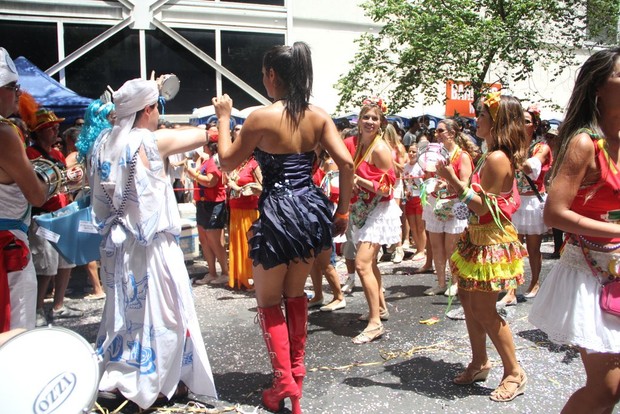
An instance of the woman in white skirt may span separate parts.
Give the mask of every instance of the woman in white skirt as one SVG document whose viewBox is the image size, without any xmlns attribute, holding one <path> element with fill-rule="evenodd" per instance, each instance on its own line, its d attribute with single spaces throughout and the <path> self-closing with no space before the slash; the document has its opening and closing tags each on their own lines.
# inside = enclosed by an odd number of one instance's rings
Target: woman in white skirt
<svg viewBox="0 0 620 414">
<path fill-rule="evenodd" d="M 433 260 L 438 282 L 437 286 L 427 289 L 424 294 L 430 296 L 441 294 L 448 296 L 456 296 L 458 288 L 458 280 L 457 276 L 452 276 L 450 286 L 446 287 L 446 275 L 447 261 L 455 250 L 457 241 L 467 226 L 467 220 L 455 217 L 451 210 L 458 200 L 457 194 L 441 180 L 437 190 L 432 192 L 428 198 L 429 207 L 423 209 L 423 218 L 426 224 L 433 253 Z M 452 119 L 444 119 L 439 122 L 435 131 L 437 142 L 441 143 L 449 155 L 448 161 L 461 181 L 468 182 L 474 168 L 472 159 L 477 150 L 474 144 L 460 132 L 458 124 Z M 438 203 L 446 205 L 443 209 L 437 207 Z"/>
<path fill-rule="evenodd" d="M 620 226 L 617 215 L 620 211 L 620 181 L 618 161 L 620 154 L 620 48 L 597 51 L 581 67 L 567 109 L 565 120 L 560 129 L 558 138 L 559 150 L 551 172 L 551 182 L 544 212 L 545 222 L 550 226 L 564 230 L 568 237 L 560 259 L 543 283 L 529 317 L 530 322 L 542 330 L 555 342 L 578 346 L 587 377 L 585 386 L 573 393 L 561 413 L 611 413 L 620 398 L 620 316 L 606 312 L 600 305 L 601 296 L 605 297 L 602 285 L 618 277 L 620 262 Z"/>
<path fill-rule="evenodd" d="M 552 162 L 552 156 L 550 148 L 543 136 L 538 134 L 541 122 L 540 111 L 536 106 L 532 105 L 524 112 L 526 132 L 529 140 L 527 158 L 516 173 L 518 190 L 521 198 L 521 204 L 519 208 L 514 214 L 512 220 L 518 232 L 520 241 L 525 240 L 531 272 L 531 280 L 524 297 L 529 298 L 535 297 L 539 289 L 539 280 L 542 264 L 542 254 L 540 250 L 543 237 L 549 229 L 543 219 L 543 211 L 546 197 L 545 178 Z M 506 306 L 517 305 L 516 290 L 510 288 L 499 303 Z"/>
<path fill-rule="evenodd" d="M 355 163 L 354 189 L 356 194 L 351 207 L 352 236 L 357 248 L 355 263 L 357 273 L 360 278 L 369 308 L 368 318 L 364 315 L 361 319 L 367 321 L 367 328 L 352 340 L 355 344 L 361 344 L 370 342 L 384 334 L 382 319 L 387 319 L 387 309 L 382 289 L 381 274 L 377 264 L 377 255 L 382 245 L 389 245 L 399 242 L 401 238 L 401 210 L 393 199 L 392 189 L 396 178 L 393 166 L 392 149 L 381 131 L 381 126 L 387 124 L 384 112 L 387 108 L 382 100 L 374 98 L 365 100 L 359 116 L 358 126 L 359 132 L 358 144 L 354 159 Z M 359 214 L 361 210 L 370 211 L 366 214 Z"/>
</svg>

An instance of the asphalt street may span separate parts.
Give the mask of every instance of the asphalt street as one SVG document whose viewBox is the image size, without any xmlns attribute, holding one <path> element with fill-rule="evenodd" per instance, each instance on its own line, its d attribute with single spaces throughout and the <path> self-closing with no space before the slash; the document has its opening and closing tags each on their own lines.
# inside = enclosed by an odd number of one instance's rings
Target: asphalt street
<svg viewBox="0 0 620 414">
<path fill-rule="evenodd" d="M 492 402 L 487 395 L 499 384 L 502 374 L 501 360 L 492 345 L 488 343 L 489 354 L 494 365 L 487 381 L 471 386 L 456 386 L 451 381 L 470 361 L 469 343 L 464 321 L 447 319 L 445 315 L 449 300 L 446 296 L 424 297 L 423 291 L 435 284 L 435 274 L 411 274 L 422 263 L 412 261 L 409 254 L 401 264 L 381 261 L 390 319 L 384 323 L 388 333 L 382 338 L 369 344 L 355 345 L 350 340 L 366 326 L 356 319 L 368 309 L 359 282 L 352 295 L 347 296 L 347 308 L 332 313 L 310 310 L 306 361 L 308 370 L 301 402 L 304 413 L 324 413 L 558 413 L 569 396 L 586 381 L 577 349 L 550 343 L 544 334 L 529 323 L 527 319 L 533 298 L 526 301 L 520 294 L 518 305 L 506 308 L 508 321 L 513 332 L 518 358 L 529 378 L 525 394 L 508 403 Z M 271 371 L 259 327 L 255 322 L 256 308 L 253 293 L 234 291 L 224 287 L 207 285 L 194 288 L 196 308 L 219 395 L 218 400 L 190 394 L 190 402 L 182 402 L 152 412 L 196 412 L 209 413 L 230 412 L 257 413 L 268 412 L 260 408 L 260 391 L 271 382 Z M 85 316 L 77 320 L 64 320 L 58 324 L 75 330 L 90 342 L 94 341 L 104 301 L 85 301 L 77 294 L 80 276 L 77 271 L 73 284 L 75 297 L 68 301 L 68 305 L 85 311 Z M 544 254 L 542 280 L 557 260 L 550 258 L 553 243 L 545 242 L 542 249 Z M 206 269 L 202 261 L 188 264 L 191 276 L 202 276 Z M 439 322 L 429 326 L 419 321 L 438 316 Z M 130 406 L 119 410 L 124 413 L 134 412 Z M 326 300 L 331 297 L 325 282 Z M 194 401 L 207 408 L 200 411 Z M 342 262 L 337 268 L 345 273 Z M 451 308 L 460 306 L 456 299 Z"/>
</svg>

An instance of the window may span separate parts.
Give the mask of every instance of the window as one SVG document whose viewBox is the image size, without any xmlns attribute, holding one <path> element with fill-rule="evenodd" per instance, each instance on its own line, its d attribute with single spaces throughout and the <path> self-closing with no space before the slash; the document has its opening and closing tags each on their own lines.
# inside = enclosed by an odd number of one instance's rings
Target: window
<svg viewBox="0 0 620 414">
<path fill-rule="evenodd" d="M 65 68 L 66 81 L 67 87 L 73 90 L 80 95 L 92 98 L 97 98 L 106 90 L 108 85 L 117 90 L 125 81 L 140 76 L 139 61 L 138 31 L 125 28 L 72 63 Z M 65 41 L 66 55 L 71 53 L 109 28 L 107 26 L 85 25 L 65 25 Z"/>
<path fill-rule="evenodd" d="M 178 95 L 172 100 L 166 103 L 165 112 L 173 114 L 184 113 L 191 113 L 193 109 L 211 104 L 211 98 L 216 95 L 215 70 L 206 63 L 164 33 L 158 30 L 147 31 L 146 46 L 147 69 L 150 77 L 151 70 L 155 70 L 156 75 L 171 73 L 176 74 L 180 81 L 180 89 Z M 208 30 L 175 29 L 175 31 L 211 57 L 215 58 L 215 32 Z"/>
<path fill-rule="evenodd" d="M 275 45 L 280 45 L 284 43 L 284 36 L 279 34 L 274 34 L 239 32 L 229 32 L 223 32 L 221 37 L 222 41 L 222 65 L 228 69 L 260 93 L 266 96 L 262 80 L 262 58 L 266 50 Z M 261 104 L 253 98 L 227 79 L 223 77 L 223 91 L 230 95 L 236 108 L 240 109 Z"/>
<path fill-rule="evenodd" d="M 9 53 L 13 60 L 22 55 L 44 71 L 57 63 L 58 59 L 57 32 L 57 27 L 55 23 L 13 22 L 5 20 L 0 20 L 0 39 L 2 39 L 0 46 L 4 47 Z"/>
</svg>

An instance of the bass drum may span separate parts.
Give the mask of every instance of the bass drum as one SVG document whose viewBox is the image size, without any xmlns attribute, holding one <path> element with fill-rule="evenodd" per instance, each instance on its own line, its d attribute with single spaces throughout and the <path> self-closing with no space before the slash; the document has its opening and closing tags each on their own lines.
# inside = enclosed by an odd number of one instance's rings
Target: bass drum
<svg viewBox="0 0 620 414">
<path fill-rule="evenodd" d="M 0 347 L 0 366 L 2 370 L 0 377 L 0 409 L 3 413 L 68 414 L 89 413 L 96 399 L 99 376 L 98 358 L 92 347 L 83 337 L 68 329 L 57 327 L 48 327 L 27 331 L 12 338 Z"/>
</svg>

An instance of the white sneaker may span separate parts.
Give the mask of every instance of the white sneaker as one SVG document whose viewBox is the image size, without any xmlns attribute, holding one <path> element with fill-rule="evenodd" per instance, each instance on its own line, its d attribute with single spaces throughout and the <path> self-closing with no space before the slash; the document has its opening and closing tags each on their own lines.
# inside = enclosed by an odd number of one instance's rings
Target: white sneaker
<svg viewBox="0 0 620 414">
<path fill-rule="evenodd" d="M 395 264 L 401 263 L 404 257 L 404 252 L 403 247 L 397 247 L 394 252 L 392 256 L 392 262 Z"/>
<path fill-rule="evenodd" d="M 38 327 L 44 327 L 48 325 L 48 322 L 44 312 L 43 309 L 38 309 L 36 312 L 36 319 L 35 326 Z"/>
<path fill-rule="evenodd" d="M 449 297 L 452 296 L 456 296 L 458 292 L 458 285 L 455 283 L 454 283 L 450 285 L 450 286 L 444 293 L 444 295 Z"/>
<path fill-rule="evenodd" d="M 345 282 L 342 286 L 341 289 L 344 294 L 351 294 L 355 285 L 355 276 L 354 274 L 348 276 Z"/>
<path fill-rule="evenodd" d="M 215 279 L 208 283 L 215 285 L 218 284 L 223 284 L 228 283 L 229 279 L 229 276 L 224 274 L 222 274 Z"/>
</svg>

